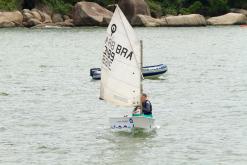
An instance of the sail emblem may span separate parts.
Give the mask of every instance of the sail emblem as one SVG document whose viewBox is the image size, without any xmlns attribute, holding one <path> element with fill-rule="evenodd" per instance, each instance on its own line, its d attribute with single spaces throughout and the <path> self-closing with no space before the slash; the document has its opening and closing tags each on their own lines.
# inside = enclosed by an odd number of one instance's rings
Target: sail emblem
<svg viewBox="0 0 247 165">
<path fill-rule="evenodd" d="M 114 23 L 111 27 L 111 35 L 112 37 L 113 33 L 115 33 L 117 29 L 116 23 L 115 25 Z"/>
</svg>

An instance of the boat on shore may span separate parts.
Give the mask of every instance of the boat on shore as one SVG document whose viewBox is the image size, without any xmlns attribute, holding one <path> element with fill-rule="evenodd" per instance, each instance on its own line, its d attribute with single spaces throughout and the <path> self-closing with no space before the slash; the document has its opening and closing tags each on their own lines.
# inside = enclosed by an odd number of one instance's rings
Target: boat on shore
<svg viewBox="0 0 247 165">
<path fill-rule="evenodd" d="M 144 78 L 155 78 L 159 77 L 163 74 L 167 72 L 168 69 L 166 65 L 164 64 L 160 64 L 158 65 L 146 66 L 142 67 L 142 73 Z M 90 71 L 90 75 L 92 78 L 92 79 L 96 80 L 100 80 L 101 78 L 101 68 L 91 68 Z"/>
</svg>

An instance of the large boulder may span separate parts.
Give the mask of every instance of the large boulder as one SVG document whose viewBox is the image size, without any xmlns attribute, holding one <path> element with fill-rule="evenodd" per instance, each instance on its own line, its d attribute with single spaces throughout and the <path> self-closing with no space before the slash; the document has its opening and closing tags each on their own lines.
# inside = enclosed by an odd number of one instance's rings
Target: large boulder
<svg viewBox="0 0 247 165">
<path fill-rule="evenodd" d="M 233 13 L 240 13 L 245 15 L 246 17 L 247 15 L 247 10 L 243 9 L 234 9 L 236 8 L 229 10 Z"/>
<path fill-rule="evenodd" d="M 184 15 L 174 16 L 162 17 L 161 20 L 165 23 L 162 25 L 167 26 L 206 26 L 207 24 L 205 17 L 199 14 L 192 14 L 188 15 Z"/>
<path fill-rule="evenodd" d="M 145 1 L 146 0 L 119 0 L 118 4 L 121 9 L 127 18 L 129 22 L 132 22 L 132 19 L 138 15 L 138 14 L 142 15 L 146 15 L 151 16 L 150 12 L 150 8 L 149 7 Z"/>
<path fill-rule="evenodd" d="M 72 17 L 74 21 L 74 24 L 78 26 L 91 26 L 107 25 L 109 22 L 113 14 L 112 12 L 104 8 L 98 4 L 97 3 L 89 2 L 78 2 L 74 7 Z"/>
<path fill-rule="evenodd" d="M 132 17 L 132 20 L 131 24 L 135 26 L 141 26 L 150 27 L 165 26 L 167 23 L 163 21 L 160 19 L 156 19 L 150 16 L 145 15 L 141 15 L 140 14 L 136 15 L 133 19 Z"/>
<path fill-rule="evenodd" d="M 210 18 L 207 20 L 208 24 L 213 25 L 234 25 L 245 24 L 247 20 L 247 18 L 244 14 L 234 13 L 229 13 L 221 16 L 215 17 Z"/>
<path fill-rule="evenodd" d="M 0 12 L 0 27 L 11 27 L 18 26 L 22 25 L 23 17 L 21 13 L 22 12 L 16 11 L 14 12 Z"/>
</svg>

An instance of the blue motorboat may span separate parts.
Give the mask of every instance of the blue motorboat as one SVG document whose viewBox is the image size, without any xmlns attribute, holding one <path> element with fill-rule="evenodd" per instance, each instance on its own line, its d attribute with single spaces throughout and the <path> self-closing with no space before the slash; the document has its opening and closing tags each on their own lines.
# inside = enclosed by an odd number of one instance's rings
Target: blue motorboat
<svg viewBox="0 0 247 165">
<path fill-rule="evenodd" d="M 143 67 L 142 73 L 143 71 L 143 76 L 146 78 L 153 78 L 158 77 L 165 73 L 168 69 L 166 65 L 164 64 L 158 64 L 160 65 L 147 66 Z M 96 80 L 100 80 L 101 78 L 101 69 L 99 68 L 94 68 L 90 69 L 90 75 L 92 78 L 92 79 Z"/>
</svg>

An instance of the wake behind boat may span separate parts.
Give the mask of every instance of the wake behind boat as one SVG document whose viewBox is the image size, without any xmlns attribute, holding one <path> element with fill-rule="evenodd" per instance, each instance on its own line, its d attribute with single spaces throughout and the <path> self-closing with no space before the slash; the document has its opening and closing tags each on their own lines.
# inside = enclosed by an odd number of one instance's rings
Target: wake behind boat
<svg viewBox="0 0 247 165">
<path fill-rule="evenodd" d="M 117 106 L 128 107 L 132 107 L 131 110 L 135 107 L 140 107 L 140 111 L 142 111 L 142 102 L 141 98 L 143 89 L 142 84 L 143 76 L 142 72 L 144 68 L 143 69 L 142 46 L 142 42 L 139 41 L 136 36 L 133 29 L 129 23 L 119 7 L 117 6 L 114 13 L 111 21 L 107 29 L 107 36 L 105 41 L 105 45 L 102 60 L 101 75 L 100 99 L 105 100 L 105 101 Z M 128 117 L 110 117 L 110 123 L 111 129 L 115 131 L 131 131 L 134 129 L 140 129 L 151 130 L 155 128 L 155 118 L 151 115 L 146 115 L 139 113 L 141 114 Z"/>
</svg>

